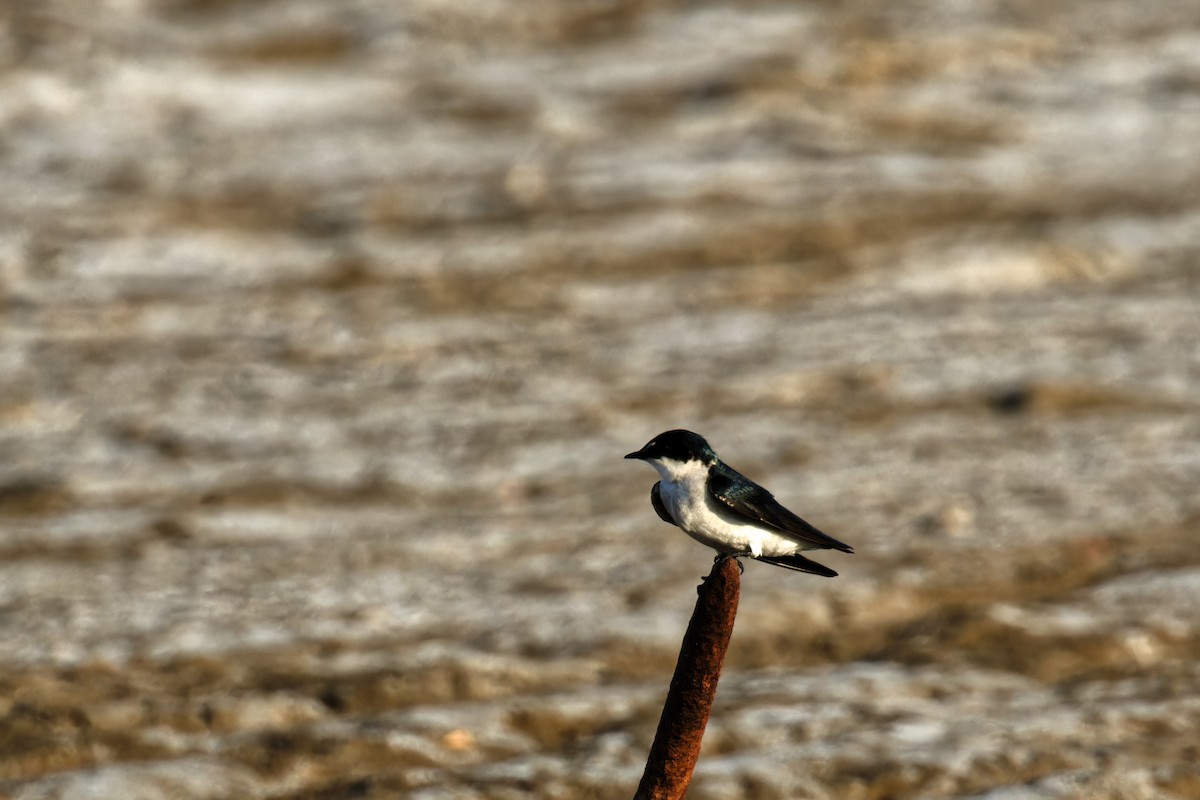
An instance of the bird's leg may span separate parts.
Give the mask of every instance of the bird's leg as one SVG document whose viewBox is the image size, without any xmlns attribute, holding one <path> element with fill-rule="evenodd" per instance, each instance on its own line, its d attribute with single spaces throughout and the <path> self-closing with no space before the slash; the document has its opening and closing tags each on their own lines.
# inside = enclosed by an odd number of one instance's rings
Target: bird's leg
<svg viewBox="0 0 1200 800">
<path fill-rule="evenodd" d="M 719 563 L 731 558 L 737 560 L 737 564 L 739 569 L 739 574 L 744 574 L 744 565 L 739 559 L 743 557 L 753 557 L 753 554 L 749 552 L 733 552 L 731 553 L 719 553 L 714 559 L 714 563 Z"/>
</svg>

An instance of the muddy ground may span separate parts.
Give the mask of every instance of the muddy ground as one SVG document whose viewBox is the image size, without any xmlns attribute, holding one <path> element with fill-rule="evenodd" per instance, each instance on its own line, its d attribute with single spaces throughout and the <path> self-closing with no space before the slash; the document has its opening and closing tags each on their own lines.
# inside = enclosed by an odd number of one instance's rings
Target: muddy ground
<svg viewBox="0 0 1200 800">
<path fill-rule="evenodd" d="M 708 551 L 658 520 L 647 502 L 653 471 L 620 457 L 668 427 L 690 427 L 805 517 L 858 550 L 822 559 L 842 574 L 829 580 L 748 563 L 732 646 L 690 798 L 877 800 L 911 798 L 1200 798 L 1200 399 L 1200 6 L 1193 1 L 682 3 L 616 0 L 576 3 L 182 0 L 10 2 L 0 13 L 0 792 L 16 798 L 630 798 L 637 783 Z"/>
</svg>

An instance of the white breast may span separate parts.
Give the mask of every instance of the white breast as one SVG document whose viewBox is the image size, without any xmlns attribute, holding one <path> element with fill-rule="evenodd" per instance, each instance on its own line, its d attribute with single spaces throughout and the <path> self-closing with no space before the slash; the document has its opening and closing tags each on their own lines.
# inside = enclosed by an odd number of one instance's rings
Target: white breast
<svg viewBox="0 0 1200 800">
<path fill-rule="evenodd" d="M 679 462 L 668 460 L 650 462 L 661 475 L 660 495 L 668 512 L 678 525 L 694 539 L 723 553 L 751 553 L 755 555 L 789 555 L 799 550 L 797 543 L 756 526 L 732 523 L 717 515 L 707 489 L 708 466 L 699 461 Z"/>
</svg>

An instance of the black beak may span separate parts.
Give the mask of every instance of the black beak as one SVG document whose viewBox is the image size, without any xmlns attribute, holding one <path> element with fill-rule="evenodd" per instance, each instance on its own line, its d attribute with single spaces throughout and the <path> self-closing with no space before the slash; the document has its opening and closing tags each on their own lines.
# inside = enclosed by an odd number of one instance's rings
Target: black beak
<svg viewBox="0 0 1200 800">
<path fill-rule="evenodd" d="M 642 461 L 643 457 L 640 450 L 628 454 L 624 456 L 624 459 L 638 459 Z"/>
</svg>

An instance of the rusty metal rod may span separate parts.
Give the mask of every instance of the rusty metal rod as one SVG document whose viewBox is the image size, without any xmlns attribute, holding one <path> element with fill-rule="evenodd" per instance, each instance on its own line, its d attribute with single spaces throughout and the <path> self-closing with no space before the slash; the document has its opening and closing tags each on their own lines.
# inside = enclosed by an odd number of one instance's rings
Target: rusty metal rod
<svg viewBox="0 0 1200 800">
<path fill-rule="evenodd" d="M 716 693 L 719 676 L 732 632 L 739 598 L 741 569 L 736 559 L 726 558 L 714 564 L 713 569 L 698 588 L 698 599 L 683 640 L 675 671 L 644 772 L 634 800 L 679 800 L 686 792 L 698 757 L 702 738 Z"/>
</svg>

